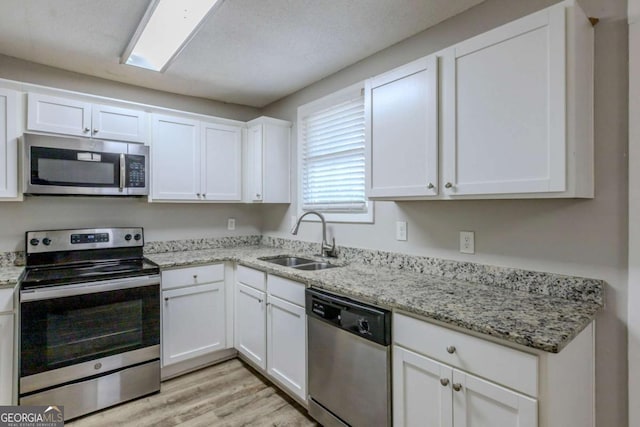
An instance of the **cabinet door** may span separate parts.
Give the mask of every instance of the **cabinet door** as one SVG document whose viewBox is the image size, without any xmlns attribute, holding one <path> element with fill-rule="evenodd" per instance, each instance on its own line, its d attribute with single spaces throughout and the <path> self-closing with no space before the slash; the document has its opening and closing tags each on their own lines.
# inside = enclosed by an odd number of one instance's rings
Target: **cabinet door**
<svg viewBox="0 0 640 427">
<path fill-rule="evenodd" d="M 263 142 L 262 153 L 263 158 L 262 165 L 263 169 L 262 174 L 262 200 L 266 203 L 290 203 L 290 183 L 291 179 L 290 172 L 290 127 L 287 125 L 283 125 L 268 123 L 264 123 L 262 133 Z"/>
<path fill-rule="evenodd" d="M 544 10 L 461 43 L 445 52 L 443 64 L 443 174 L 445 193 L 449 195 L 526 193 L 535 192 L 557 192 L 566 190 L 566 131 L 565 6 Z"/>
<path fill-rule="evenodd" d="M 398 346 L 394 346 L 393 351 L 393 411 L 394 425 L 399 426 L 434 427 L 450 427 L 452 423 L 452 390 L 451 386 L 452 368 Z"/>
<path fill-rule="evenodd" d="M 17 103 L 18 97 L 18 93 L 14 91 L 5 89 L 0 89 L 0 197 L 13 198 L 18 197 L 18 145 L 17 116 L 18 108 Z"/>
<path fill-rule="evenodd" d="M 210 284 L 186 287 L 163 292 L 163 338 L 162 342 L 163 366 L 182 361 L 198 356 L 225 348 L 226 339 L 224 281 Z"/>
<path fill-rule="evenodd" d="M 121 108 L 103 105 L 94 104 L 92 107 L 92 136 L 96 138 L 143 143 L 147 141 L 147 116 L 144 111 Z"/>
<path fill-rule="evenodd" d="M 13 401 L 14 388 L 13 387 L 14 333 L 14 317 L 13 313 L 0 314 L 0 405 L 11 405 Z"/>
<path fill-rule="evenodd" d="M 293 304 L 269 294 L 268 299 L 267 332 L 267 349 L 268 373 L 301 399 L 306 400 L 306 316 L 304 307 Z"/>
<path fill-rule="evenodd" d="M 263 201 L 263 129 L 262 125 L 250 126 L 247 133 L 248 141 L 248 156 L 249 178 L 249 200 L 256 202 Z"/>
<path fill-rule="evenodd" d="M 152 197 L 156 199 L 183 200 L 199 200 L 200 190 L 200 142 L 199 121 L 169 116 L 154 115 L 152 119 L 152 130 L 153 136 L 151 148 Z"/>
<path fill-rule="evenodd" d="M 28 107 L 27 126 L 28 130 L 56 133 L 78 136 L 91 136 L 91 104 L 85 102 L 33 93 L 28 93 Z"/>
<path fill-rule="evenodd" d="M 437 61 L 435 56 L 429 56 L 413 62 L 367 81 L 365 89 L 365 114 L 366 166 L 367 193 L 369 197 L 405 197 L 432 196 L 438 194 L 438 170 Z"/>
<path fill-rule="evenodd" d="M 536 427 L 537 423 L 537 401 L 469 374 L 454 370 L 453 375 L 453 411 L 454 427 Z"/>
<path fill-rule="evenodd" d="M 266 370 L 266 330 L 265 293 L 236 282 L 235 317 L 235 346 L 237 350 L 248 358 L 261 368 Z"/>
<path fill-rule="evenodd" d="M 242 162 L 242 131 L 241 127 L 209 123 L 201 123 L 201 158 L 202 180 L 201 186 L 203 198 L 207 200 L 240 201 L 242 197 L 242 172 L 241 168 Z"/>
</svg>

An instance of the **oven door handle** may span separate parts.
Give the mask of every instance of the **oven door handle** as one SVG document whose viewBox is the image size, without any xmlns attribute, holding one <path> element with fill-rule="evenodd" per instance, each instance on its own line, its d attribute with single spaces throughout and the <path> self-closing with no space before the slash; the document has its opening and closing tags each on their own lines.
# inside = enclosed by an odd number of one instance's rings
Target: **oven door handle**
<svg viewBox="0 0 640 427">
<path fill-rule="evenodd" d="M 26 290 L 20 291 L 20 302 L 26 302 L 50 299 L 104 292 L 106 292 L 160 284 L 160 275 L 150 275 L 148 276 L 141 276 L 132 278 L 118 279 L 87 283 L 63 285 L 52 287 Z"/>
</svg>

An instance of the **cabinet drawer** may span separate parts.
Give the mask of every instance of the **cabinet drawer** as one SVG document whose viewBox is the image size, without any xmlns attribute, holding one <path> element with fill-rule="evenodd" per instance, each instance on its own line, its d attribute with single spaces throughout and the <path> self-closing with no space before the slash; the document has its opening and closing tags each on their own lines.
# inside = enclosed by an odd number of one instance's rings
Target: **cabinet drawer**
<svg viewBox="0 0 640 427">
<path fill-rule="evenodd" d="M 402 346 L 473 374 L 514 389 L 531 396 L 536 397 L 538 393 L 538 360 L 537 356 L 526 353 L 504 346 L 403 315 L 395 314 L 393 320 L 393 335 L 394 343 Z"/>
<path fill-rule="evenodd" d="M 14 288 L 6 288 L 4 289 L 0 289 L 0 313 L 5 312 L 12 312 L 13 308 Z"/>
<path fill-rule="evenodd" d="M 269 294 L 303 307 L 305 306 L 305 285 L 299 282 L 273 275 L 268 275 L 268 292 Z"/>
<path fill-rule="evenodd" d="M 244 284 L 254 288 L 262 291 L 266 291 L 266 273 L 261 271 L 240 265 L 239 265 L 237 269 L 237 281 Z"/>
<path fill-rule="evenodd" d="M 208 265 L 163 271 L 162 274 L 162 288 L 163 290 L 186 286 L 215 282 L 224 280 L 224 264 L 220 263 L 221 264 Z"/>
</svg>

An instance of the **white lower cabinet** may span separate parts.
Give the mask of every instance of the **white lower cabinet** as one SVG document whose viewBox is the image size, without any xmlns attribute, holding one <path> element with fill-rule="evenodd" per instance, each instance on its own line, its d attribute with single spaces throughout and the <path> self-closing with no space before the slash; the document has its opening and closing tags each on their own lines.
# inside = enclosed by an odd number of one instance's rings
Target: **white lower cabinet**
<svg viewBox="0 0 640 427">
<path fill-rule="evenodd" d="M 394 426 L 449 427 L 581 427 L 594 425 L 594 361 L 593 324 L 589 326 L 561 351 L 555 354 L 531 349 L 531 353 L 522 351 L 395 312 L 393 319 L 393 410 Z"/>
<path fill-rule="evenodd" d="M 304 307 L 286 301 L 269 294 L 268 298 L 267 343 L 268 348 L 267 361 L 267 368 L 268 374 L 275 378 L 304 401 L 306 398 L 306 316 Z"/>
<path fill-rule="evenodd" d="M 494 384 L 398 346 L 393 349 L 394 371 L 394 426 L 453 426 L 460 427 L 467 426 L 490 427 L 532 427 L 537 426 L 537 401 L 521 394 Z"/>
<path fill-rule="evenodd" d="M 13 372 L 14 364 L 14 323 L 13 300 L 13 289 L 0 289 L 0 405 L 12 405 L 14 398 L 14 376 Z"/>
<path fill-rule="evenodd" d="M 239 265 L 236 276 L 235 305 L 235 347 L 244 358 L 263 371 L 288 393 L 304 402 L 307 397 L 306 346 L 306 317 L 304 305 L 304 284 Z"/>
<path fill-rule="evenodd" d="M 235 343 L 236 349 L 262 369 L 266 369 L 266 332 L 265 293 L 254 289 L 241 283 L 236 284 L 235 331 Z"/>
<path fill-rule="evenodd" d="M 223 265 L 213 265 L 171 270 L 162 273 L 162 303 L 162 363 L 163 367 L 188 360 L 227 348 L 226 341 L 227 328 L 226 315 L 226 296 Z"/>
</svg>

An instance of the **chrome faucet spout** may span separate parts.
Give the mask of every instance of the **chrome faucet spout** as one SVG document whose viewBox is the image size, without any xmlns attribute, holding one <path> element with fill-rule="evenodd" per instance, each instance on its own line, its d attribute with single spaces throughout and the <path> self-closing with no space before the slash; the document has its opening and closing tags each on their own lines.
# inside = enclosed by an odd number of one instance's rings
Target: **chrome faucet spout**
<svg viewBox="0 0 640 427">
<path fill-rule="evenodd" d="M 324 216 L 320 213 L 316 211 L 307 211 L 300 216 L 297 221 L 295 225 L 291 230 L 292 235 L 297 235 L 302 219 L 306 216 L 312 214 L 318 216 L 321 222 L 322 226 L 322 235 L 321 252 L 321 256 L 326 257 L 337 257 L 335 245 L 335 238 L 333 238 L 333 243 L 331 246 L 327 243 L 326 236 L 326 221 Z"/>
</svg>

